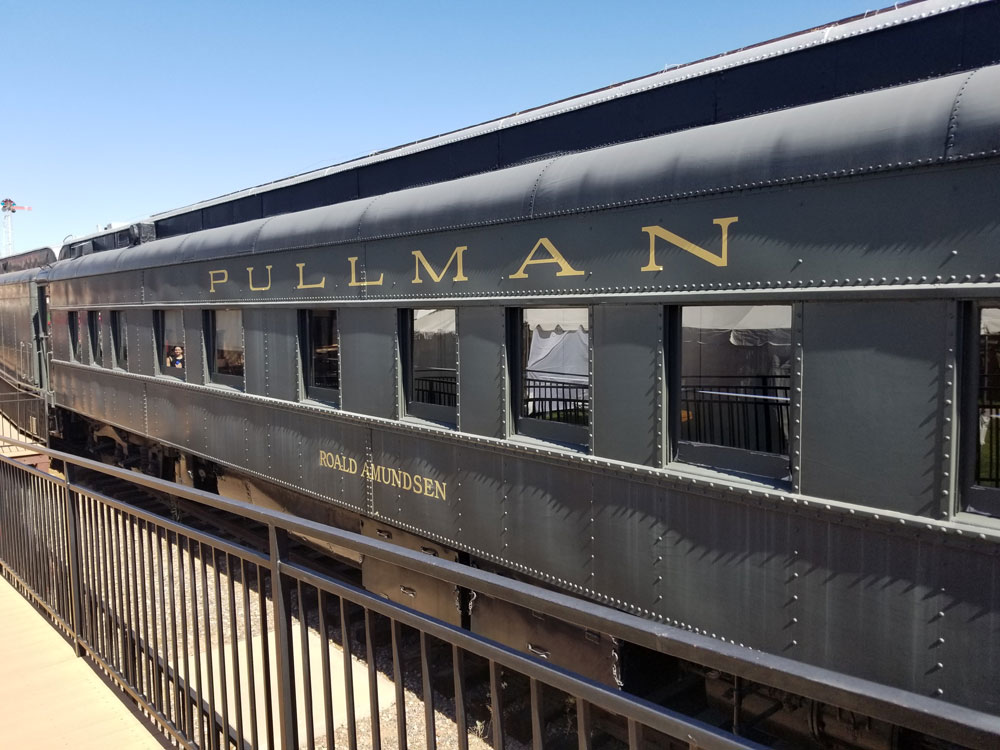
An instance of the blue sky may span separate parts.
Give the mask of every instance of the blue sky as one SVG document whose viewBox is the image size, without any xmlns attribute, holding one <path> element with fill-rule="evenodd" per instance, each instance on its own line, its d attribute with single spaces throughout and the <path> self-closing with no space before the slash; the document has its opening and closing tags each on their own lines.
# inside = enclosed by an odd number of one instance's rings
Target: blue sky
<svg viewBox="0 0 1000 750">
<path fill-rule="evenodd" d="M 882 7 L 886 0 L 774 0 L 765 4 L 724 0 L 549 3 L 512 0 L 503 3 L 447 2 L 211 2 L 48 2 L 44 0 L 0 0 L 0 55 L 5 73 L 0 98 L 0 193 L 34 209 L 13 216 L 16 253 L 89 233 L 108 223 L 128 221 L 484 121 L 685 63 Z"/>
</svg>

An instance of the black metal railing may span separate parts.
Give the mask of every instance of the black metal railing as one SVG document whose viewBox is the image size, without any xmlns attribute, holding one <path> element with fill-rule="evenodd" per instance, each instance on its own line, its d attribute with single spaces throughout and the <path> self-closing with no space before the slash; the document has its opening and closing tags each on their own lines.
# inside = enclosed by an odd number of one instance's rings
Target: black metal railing
<svg viewBox="0 0 1000 750">
<path fill-rule="evenodd" d="M 526 416 L 578 425 L 587 425 L 589 421 L 589 389 L 588 385 L 534 377 L 525 377 L 523 392 L 524 414 Z"/>
<path fill-rule="evenodd" d="M 681 440 L 784 455 L 788 453 L 789 400 L 789 376 L 684 376 L 681 387 Z"/>
<path fill-rule="evenodd" d="M 557 721 L 561 739 L 582 749 L 610 746 L 645 747 L 753 748 L 757 745 L 726 731 L 600 685 L 337 580 L 291 557 L 291 538 L 304 536 L 567 622 L 767 685 L 795 686 L 797 694 L 933 733 L 971 747 L 996 744 L 1000 737 L 990 716 L 655 623 L 565 595 L 319 524 L 39 447 L 37 452 L 75 467 L 241 519 L 266 531 L 255 542 L 235 543 L 193 526 L 124 503 L 0 455 L 0 571 L 75 643 L 78 653 L 96 662 L 180 747 L 195 748 L 357 747 L 361 732 L 379 749 L 383 733 L 395 734 L 395 745 L 436 747 L 439 740 L 467 750 L 473 733 L 498 750 L 507 746 L 507 699 L 526 700 L 528 745 L 541 748 Z M 357 676 L 367 674 L 367 721 L 355 699 Z M 424 710 L 407 711 L 407 696 L 418 696 Z M 470 674 L 475 674 L 484 691 L 472 691 Z"/>
<path fill-rule="evenodd" d="M 453 407 L 457 407 L 457 376 L 454 370 L 443 369 L 439 372 L 433 372 L 428 369 L 423 369 L 419 375 L 415 374 L 413 378 L 413 400 L 422 403 Z"/>
</svg>

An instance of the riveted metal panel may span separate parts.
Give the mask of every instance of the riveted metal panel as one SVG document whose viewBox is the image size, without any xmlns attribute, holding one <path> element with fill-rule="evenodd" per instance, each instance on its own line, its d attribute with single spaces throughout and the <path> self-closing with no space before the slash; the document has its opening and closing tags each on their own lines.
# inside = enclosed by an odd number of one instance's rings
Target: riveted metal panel
<svg viewBox="0 0 1000 750">
<path fill-rule="evenodd" d="M 341 397 L 343 410 L 387 418 L 396 417 L 397 389 L 397 358 L 396 351 L 397 311 L 393 308 L 342 308 L 338 318 L 341 347 Z"/>
<path fill-rule="evenodd" d="M 207 414 L 209 397 L 207 394 L 189 389 L 175 379 L 164 377 L 147 385 L 147 409 L 150 435 L 179 446 L 187 447 L 192 451 L 208 455 L 216 448 L 209 441 L 207 426 L 210 419 Z M 178 408 L 178 404 L 184 404 L 184 408 Z"/>
<path fill-rule="evenodd" d="M 128 353 L 130 371 L 144 375 L 156 375 L 156 358 L 153 322 L 153 311 L 147 307 L 142 309 L 129 309 L 126 316 L 126 320 L 129 349 Z"/>
<path fill-rule="evenodd" d="M 1000 715 L 1000 686 L 996 683 L 1000 671 L 1000 627 L 1000 566 L 996 550 L 952 549 L 946 550 L 949 554 L 940 556 L 939 588 L 934 600 L 942 606 L 931 611 L 925 638 L 921 643 L 928 650 L 920 665 L 931 671 L 932 694 L 954 703 L 972 706 L 994 715 Z"/>
<path fill-rule="evenodd" d="M 298 346 L 298 322 L 297 311 L 292 309 L 275 309 L 264 311 L 261 317 L 264 333 L 264 354 L 262 367 L 264 378 L 265 395 L 275 398 L 292 401 L 298 399 L 300 394 L 301 364 Z"/>
<path fill-rule="evenodd" d="M 951 303 L 941 301 L 912 302 L 818 303 L 804 304 L 802 333 L 804 356 L 802 381 L 801 484 L 803 493 L 914 514 L 936 515 L 943 486 L 943 465 L 930 463 L 927 457 L 943 455 L 950 430 L 944 403 L 953 377 L 948 375 L 946 355 L 951 337 L 948 330 Z"/>
<path fill-rule="evenodd" d="M 922 548 L 915 539 L 872 533 L 854 526 L 799 522 L 796 546 L 792 550 L 790 594 L 798 597 L 795 617 L 789 617 L 784 630 L 786 641 L 778 652 L 808 662 L 830 664 L 837 661 L 837 668 L 874 681 L 892 683 L 927 696 L 933 681 L 929 637 L 926 630 L 938 608 L 936 579 L 940 562 L 933 547 Z"/>
<path fill-rule="evenodd" d="M 748 505 L 718 500 L 707 496 L 672 491 L 664 494 L 663 507 L 669 528 L 658 547 L 665 573 L 660 589 L 659 613 L 674 624 L 682 624 L 750 647 L 772 650 L 785 601 L 786 557 L 792 532 L 787 516 Z"/>
<path fill-rule="evenodd" d="M 185 378 L 187 382 L 198 384 L 205 384 L 208 380 L 205 357 L 206 353 L 203 320 L 203 310 L 189 308 L 184 310 L 183 317 L 185 336 L 185 359 L 186 363 Z"/>
<path fill-rule="evenodd" d="M 458 453 L 458 471 L 454 488 L 449 487 L 449 494 L 458 500 L 454 539 L 465 546 L 477 555 L 498 557 L 504 555 L 503 538 L 504 508 L 509 488 L 503 478 L 504 457 L 497 452 L 469 447 L 464 447 Z"/>
<path fill-rule="evenodd" d="M 591 473 L 532 459 L 504 461 L 504 481 L 512 487 L 504 505 L 503 526 L 505 557 L 519 563 L 525 573 L 553 572 L 557 578 L 579 586 L 590 587 L 593 576 L 592 512 L 593 486 Z"/>
<path fill-rule="evenodd" d="M 282 429 L 289 438 L 298 432 L 297 439 L 300 443 L 301 467 L 297 470 L 301 478 L 301 486 L 311 492 L 340 502 L 361 512 L 370 513 L 367 481 L 361 474 L 371 450 L 371 428 L 320 414 L 299 415 L 292 423 L 283 425 Z"/>
<path fill-rule="evenodd" d="M 599 456 L 653 466 L 659 464 L 662 447 L 658 433 L 661 422 L 662 392 L 665 381 L 663 375 L 664 308 L 657 305 L 602 305 L 594 307 L 594 384 L 593 413 L 594 453 Z"/>
<path fill-rule="evenodd" d="M 214 397 L 210 394 L 202 397 L 207 421 L 206 428 L 209 445 L 213 447 L 213 454 L 219 460 L 239 466 L 251 467 L 251 445 L 259 445 L 259 436 L 255 427 L 258 417 L 258 405 L 244 400 L 238 396 L 232 397 L 222 396 Z"/>
<path fill-rule="evenodd" d="M 661 488 L 620 477 L 596 475 L 594 480 L 593 531 L 594 576 L 591 588 L 595 591 L 634 604 L 644 615 L 658 608 L 663 578 L 670 573 L 665 565 L 660 545 L 668 530 L 664 509 L 672 500 Z"/>
<path fill-rule="evenodd" d="M 450 539 L 457 525 L 459 504 L 455 478 L 458 473 L 456 454 L 459 449 L 454 443 L 439 441 L 422 436 L 373 429 L 371 458 L 363 472 L 367 474 L 371 488 L 372 510 L 377 517 L 403 519 L 416 528 Z"/>
<path fill-rule="evenodd" d="M 459 428 L 464 432 L 500 438 L 506 437 L 508 408 L 508 375 L 507 371 L 505 310 L 501 307 L 459 307 L 458 312 L 459 352 Z"/>
<path fill-rule="evenodd" d="M 269 320 L 270 316 L 269 312 L 259 308 L 248 307 L 243 310 L 243 336 L 245 351 L 245 385 L 247 393 L 258 395 L 267 395 L 267 384 L 269 363 L 267 359 L 266 343 L 267 329 L 270 325 Z M 287 371 L 291 362 L 287 360 L 282 363 L 281 367 Z M 282 377 L 279 368 L 275 368 L 274 377 Z"/>
<path fill-rule="evenodd" d="M 146 383 L 142 380 L 108 373 L 99 387 L 104 396 L 103 413 L 107 415 L 108 421 L 136 434 L 146 434 L 147 426 L 145 422 L 145 397 Z"/>
</svg>

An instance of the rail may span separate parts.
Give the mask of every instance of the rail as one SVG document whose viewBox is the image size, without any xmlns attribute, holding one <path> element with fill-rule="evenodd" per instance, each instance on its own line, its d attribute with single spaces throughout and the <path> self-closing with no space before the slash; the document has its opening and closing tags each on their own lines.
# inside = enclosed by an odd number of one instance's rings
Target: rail
<svg viewBox="0 0 1000 750">
<path fill-rule="evenodd" d="M 369 733 L 372 748 L 382 747 L 382 731 L 395 732 L 399 749 L 408 746 L 415 726 L 427 748 L 436 747 L 442 709 L 446 708 L 459 750 L 468 750 L 473 741 L 504 748 L 508 717 L 502 705 L 517 685 L 528 698 L 530 745 L 543 748 L 551 706 L 563 706 L 580 750 L 602 745 L 602 733 L 620 726 L 619 741 L 636 750 L 646 743 L 711 748 L 758 748 L 746 739 L 577 676 L 351 586 L 289 557 L 291 535 L 307 536 L 659 651 L 972 747 L 993 745 L 1000 741 L 1000 721 L 995 717 L 668 627 L 556 593 L 333 528 L 40 447 L 50 459 L 127 481 L 139 487 L 237 515 L 268 530 L 260 546 L 238 544 L 189 525 L 132 506 L 0 455 L 0 561 L 4 575 L 41 608 L 74 643 L 79 654 L 93 660 L 183 748 L 292 748 L 345 742 L 356 750 L 360 731 Z M 367 672 L 369 721 L 360 721 L 354 692 L 357 672 Z M 469 694 L 469 670 L 478 671 L 487 689 L 477 702 Z M 376 685 L 390 672 L 395 705 L 386 707 Z M 405 692 L 419 693 L 423 715 L 407 712 Z M 420 653 L 416 665 L 403 657 L 405 643 Z M 475 714 L 478 704 L 488 705 L 488 713 Z M 335 712 L 344 728 L 336 731 Z"/>
<path fill-rule="evenodd" d="M 785 376 L 723 377 L 684 376 L 681 387 L 681 439 L 689 441 L 784 455 L 788 454 L 789 399 L 789 378 Z"/>
</svg>

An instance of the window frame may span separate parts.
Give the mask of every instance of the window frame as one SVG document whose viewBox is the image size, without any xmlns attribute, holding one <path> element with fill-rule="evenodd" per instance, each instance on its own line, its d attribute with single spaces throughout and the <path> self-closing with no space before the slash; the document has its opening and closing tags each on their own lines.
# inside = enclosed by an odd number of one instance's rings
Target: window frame
<svg viewBox="0 0 1000 750">
<path fill-rule="evenodd" d="M 246 353 L 245 330 L 243 319 L 244 309 L 236 307 L 228 307 L 224 308 L 212 308 L 203 310 L 202 318 L 203 328 L 203 337 L 205 344 L 205 358 L 209 382 L 213 384 L 225 386 L 242 391 L 246 391 Z M 216 315 L 219 310 L 226 311 L 234 311 L 240 313 L 240 324 L 241 350 L 243 355 L 241 376 L 228 373 L 219 373 L 217 369 L 216 346 L 217 335 L 216 320 Z"/>
<path fill-rule="evenodd" d="M 957 498 L 953 512 L 960 514 L 967 519 L 974 519 L 978 522 L 1000 523 L 1000 487 L 977 485 L 977 458 L 981 450 L 979 435 L 980 418 L 979 414 L 980 364 L 982 355 L 980 330 L 982 310 L 988 308 L 1000 308 L 1000 299 L 989 299 L 966 303 L 961 316 L 963 332 L 961 354 L 958 362 L 965 367 L 959 390 L 960 418 L 958 473 L 959 480 Z"/>
<path fill-rule="evenodd" d="M 683 310 L 687 307 L 730 307 L 734 304 L 709 304 L 674 305 L 666 307 L 665 326 L 669 407 L 667 416 L 670 439 L 669 461 L 737 476 L 751 481 L 794 482 L 792 421 L 796 406 L 795 372 L 793 366 L 789 374 L 787 416 L 788 454 L 772 453 L 745 448 L 698 442 L 682 439 L 683 367 Z M 793 352 L 798 338 L 796 303 L 781 301 L 753 302 L 752 307 L 788 307 L 790 311 L 790 341 Z"/>
<path fill-rule="evenodd" d="M 74 362 L 83 363 L 83 357 L 80 319 L 81 311 L 71 311 L 67 313 L 67 324 L 69 343 L 69 359 Z"/>
<path fill-rule="evenodd" d="M 594 322 L 593 305 L 535 305 L 507 309 L 507 321 L 510 385 L 510 402 L 515 434 L 561 445 L 567 448 L 588 453 L 592 451 L 591 431 L 593 419 L 593 408 L 594 390 L 592 361 L 595 355 L 593 330 Z M 524 312 L 530 309 L 578 308 L 587 310 L 588 324 L 588 346 L 587 423 L 582 425 L 543 419 L 525 415 L 524 400 L 527 358 L 524 339 Z"/>
<path fill-rule="evenodd" d="M 340 357 L 341 348 L 340 329 L 340 317 L 338 308 L 309 308 L 298 310 L 300 362 L 302 369 L 302 388 L 303 398 L 339 407 L 341 400 L 342 371 Z M 334 318 L 333 332 L 337 350 L 337 362 L 336 366 L 338 387 L 319 386 L 314 383 L 315 369 L 315 359 L 313 347 L 312 322 L 315 312 L 332 313 Z"/>
<path fill-rule="evenodd" d="M 104 359 L 103 351 L 102 318 L 100 310 L 88 310 L 86 314 L 87 316 L 87 338 L 89 349 L 89 364 L 99 366 L 103 365 Z"/>
<path fill-rule="evenodd" d="M 181 315 L 181 344 L 187 352 L 186 333 L 184 322 L 183 311 L 178 309 L 155 309 L 153 313 L 153 323 L 156 371 L 157 375 L 169 377 L 183 381 L 187 380 L 187 367 L 179 368 L 170 368 L 166 366 L 165 359 L 166 355 L 165 351 L 166 343 L 165 336 L 166 314 L 175 312 Z"/>
<path fill-rule="evenodd" d="M 409 308 L 401 309 L 399 315 L 399 338 L 403 399 L 406 415 L 433 422 L 452 428 L 458 427 L 459 356 L 458 343 L 458 308 L 449 306 L 432 308 Z M 414 311 L 418 309 L 452 310 L 455 314 L 456 338 L 455 370 L 456 374 L 456 404 L 454 407 L 441 404 L 432 404 L 414 399 L 414 360 L 413 355 Z"/>
<path fill-rule="evenodd" d="M 127 321 L 126 310 L 110 310 L 111 345 L 113 356 L 113 368 L 128 372 L 128 361 L 127 352 L 128 348 L 127 333 Z"/>
</svg>

